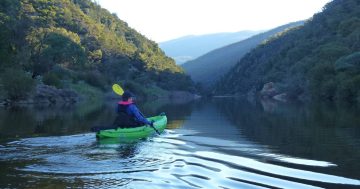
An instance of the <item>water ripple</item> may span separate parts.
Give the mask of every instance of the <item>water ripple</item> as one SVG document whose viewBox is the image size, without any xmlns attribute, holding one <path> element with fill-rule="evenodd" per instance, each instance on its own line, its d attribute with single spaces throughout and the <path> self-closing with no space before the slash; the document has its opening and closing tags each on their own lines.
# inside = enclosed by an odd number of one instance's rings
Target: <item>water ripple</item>
<svg viewBox="0 0 360 189">
<path fill-rule="evenodd" d="M 81 179 L 81 188 L 116 188 L 120 187 L 133 188 L 149 187 L 154 188 L 265 188 L 324 188 L 320 183 L 360 186 L 359 180 L 294 168 L 272 164 L 268 161 L 261 161 L 264 158 L 306 166 L 325 168 L 335 166 L 335 164 L 323 161 L 310 160 L 273 153 L 268 149 L 254 143 L 238 143 L 214 138 L 189 135 L 180 135 L 172 131 L 159 137 L 128 144 L 100 144 L 96 142 L 93 134 L 86 134 L 57 137 L 48 137 L 28 138 L 6 144 L 0 148 L 1 157 L 0 162 L 12 160 L 26 163 L 16 164 L 16 169 L 22 172 L 23 177 L 62 180 L 72 180 Z M 218 149 L 237 150 L 239 155 L 230 155 Z M 239 150 L 239 146 L 244 147 Z"/>
</svg>

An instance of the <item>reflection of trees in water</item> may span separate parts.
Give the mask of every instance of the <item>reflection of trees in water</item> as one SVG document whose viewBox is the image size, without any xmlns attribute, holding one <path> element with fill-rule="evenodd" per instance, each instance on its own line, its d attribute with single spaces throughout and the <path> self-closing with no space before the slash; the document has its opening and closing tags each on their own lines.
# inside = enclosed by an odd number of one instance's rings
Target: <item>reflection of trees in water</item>
<svg viewBox="0 0 360 189">
<path fill-rule="evenodd" d="M 162 112 L 165 112 L 168 117 L 174 117 L 172 116 L 179 117 L 183 117 L 188 116 L 192 113 L 193 104 L 192 102 L 176 103 L 173 102 L 168 100 L 156 100 L 154 101 L 150 101 L 139 105 L 139 107 L 143 109 L 144 113 L 146 113 L 146 115 L 157 115 Z"/>
<path fill-rule="evenodd" d="M 174 129 L 181 128 L 183 125 L 185 121 L 186 120 L 171 120 L 169 121 L 168 122 L 166 128 L 167 129 Z"/>
<path fill-rule="evenodd" d="M 243 134 L 253 141 L 272 146 L 282 154 L 287 154 L 298 157 L 305 157 L 310 159 L 314 157 L 331 162 L 339 162 L 339 159 L 346 157 L 355 157 L 360 158 L 360 151 L 357 149 L 360 144 L 360 113 L 359 109 L 349 106 L 338 106 L 326 104 L 312 104 L 308 105 L 290 104 L 285 104 L 270 102 L 263 102 L 253 105 L 244 100 L 227 99 L 223 99 L 215 102 L 217 106 L 231 121 L 237 125 Z M 347 169 L 360 168 L 359 164 L 355 166 L 351 165 L 352 161 L 348 162 Z"/>
<path fill-rule="evenodd" d="M 193 104 L 191 103 L 188 103 L 184 104 L 166 104 L 162 106 L 159 110 L 163 110 L 163 112 L 165 112 L 169 120 L 175 119 L 178 120 L 182 120 L 191 115 L 191 114 L 193 108 Z"/>
<path fill-rule="evenodd" d="M 197 105 L 198 101 L 191 101 L 193 102 L 181 103 L 173 103 L 165 104 L 161 109 L 166 113 L 168 120 L 167 129 L 172 129 L 181 128 L 185 122 L 186 119 L 191 116 L 193 109 L 198 106 Z"/>
<path fill-rule="evenodd" d="M 76 133 L 78 132 L 89 131 L 89 128 L 95 124 L 103 124 L 107 122 L 112 116 L 111 112 L 109 112 L 105 104 L 101 103 L 84 103 L 76 106 L 70 107 L 59 107 L 55 109 L 45 109 L 45 111 L 53 111 L 54 116 L 50 116 L 46 117 L 42 122 L 38 121 L 37 123 L 38 127 L 45 127 L 45 133 L 60 134 Z M 43 112 L 35 112 L 35 114 L 40 114 Z"/>
<path fill-rule="evenodd" d="M 167 100 L 159 100 L 155 101 L 147 102 L 144 104 L 140 105 L 140 109 L 142 106 L 144 111 L 146 114 L 144 115 L 157 115 L 162 112 L 164 112 L 167 116 L 168 120 L 167 129 L 173 129 L 178 128 L 182 126 L 186 118 L 186 117 L 190 116 L 192 111 L 194 107 L 194 102 L 175 102 Z"/>
<path fill-rule="evenodd" d="M 10 137 L 15 137 L 20 136 L 33 131 L 35 126 L 35 119 L 33 115 L 29 110 L 22 108 L 12 108 L 10 109 L 0 109 L 0 134 L 1 138 Z"/>
<path fill-rule="evenodd" d="M 28 136 L 51 135 L 60 135 L 84 132 L 88 132 L 92 126 L 104 126 L 112 124 L 116 116 L 115 108 L 117 101 L 108 101 L 104 102 L 85 102 L 76 105 L 62 106 L 32 106 L 7 109 L 0 109 L 0 135 L 3 138 L 19 136 L 20 137 Z M 162 112 L 165 112 L 168 117 L 169 123 L 169 127 L 174 128 L 181 127 L 186 116 L 190 116 L 192 109 L 192 105 L 188 103 L 184 104 L 172 104 L 168 101 L 153 101 L 143 104 L 139 104 L 140 109 L 148 116 L 157 115 Z"/>
<path fill-rule="evenodd" d="M 116 150 L 119 152 L 119 157 L 122 158 L 132 158 L 137 155 L 139 150 L 138 148 L 138 144 L 136 143 L 134 144 L 127 144 L 119 146 L 120 147 Z"/>
<path fill-rule="evenodd" d="M 58 135 L 88 131 L 92 124 L 98 122 L 102 122 L 99 120 L 108 120 L 111 115 L 103 103 L 84 103 L 84 104 L 64 106 L 35 106 L 21 107 L 9 109 L 4 109 L 0 110 L 0 118 L 1 126 L 0 131 L 3 135 L 8 137 L 21 136 L 34 136 L 47 134 Z"/>
<path fill-rule="evenodd" d="M 23 176 L 9 176 L 9 172 L 4 171 L 5 175 L 3 176 L 0 172 L 0 188 L 10 188 L 8 183 L 11 183 L 11 188 L 68 188 L 69 184 L 68 180 L 64 179 L 60 179 L 57 177 L 47 177 L 41 178 L 41 182 L 34 182 L 34 177 L 36 177 L 35 175 L 31 174 L 27 174 Z M 77 182 L 72 182 L 71 185 L 72 188 L 85 188 L 85 183 L 80 180 Z M 25 163 L 24 162 L 18 163 L 17 162 L 18 166 L 21 166 Z M 13 171 L 13 168 L 9 170 Z M 2 164 L 2 169 L 4 169 L 3 166 Z"/>
</svg>

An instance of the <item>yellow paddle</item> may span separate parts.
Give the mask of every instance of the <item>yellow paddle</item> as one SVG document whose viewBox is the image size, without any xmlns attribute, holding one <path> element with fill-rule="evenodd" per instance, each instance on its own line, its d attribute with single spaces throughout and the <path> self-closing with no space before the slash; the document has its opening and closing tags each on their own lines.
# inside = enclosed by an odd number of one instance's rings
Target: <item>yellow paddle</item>
<svg viewBox="0 0 360 189">
<path fill-rule="evenodd" d="M 124 91 L 118 84 L 113 84 L 112 88 L 115 93 L 121 96 L 123 95 Z"/>
</svg>

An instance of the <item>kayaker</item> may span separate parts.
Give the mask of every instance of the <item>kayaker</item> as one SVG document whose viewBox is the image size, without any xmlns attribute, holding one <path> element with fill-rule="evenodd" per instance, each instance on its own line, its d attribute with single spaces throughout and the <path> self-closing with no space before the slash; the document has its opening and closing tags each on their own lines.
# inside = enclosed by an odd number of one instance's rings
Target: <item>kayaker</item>
<svg viewBox="0 0 360 189">
<path fill-rule="evenodd" d="M 115 120 L 114 125 L 121 128 L 131 128 L 140 126 L 145 125 L 149 125 L 153 126 L 153 123 L 146 119 L 137 107 L 134 102 L 136 97 L 133 93 L 129 91 L 125 91 L 122 96 L 122 101 L 119 101 L 117 105 L 117 109 L 116 110 L 118 114 Z"/>
</svg>

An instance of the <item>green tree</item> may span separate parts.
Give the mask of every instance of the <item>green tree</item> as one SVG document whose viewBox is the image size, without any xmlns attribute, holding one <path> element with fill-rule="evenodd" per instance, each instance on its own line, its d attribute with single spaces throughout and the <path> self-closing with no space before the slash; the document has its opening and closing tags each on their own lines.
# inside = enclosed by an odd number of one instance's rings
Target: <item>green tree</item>
<svg viewBox="0 0 360 189">
<path fill-rule="evenodd" d="M 32 70 L 35 75 L 43 74 L 51 70 L 55 64 L 63 64 L 69 67 L 77 68 L 86 62 L 86 57 L 85 52 L 83 48 L 80 44 L 80 37 L 76 34 L 68 31 L 62 28 L 40 28 L 30 32 L 26 38 L 30 44 L 31 50 Z"/>
<path fill-rule="evenodd" d="M 2 74 L 1 79 L 3 87 L 3 88 L 6 94 L 6 97 L 12 100 L 16 100 L 23 99 L 29 96 L 33 90 L 35 85 L 35 83 L 33 79 L 32 79 L 30 75 L 20 69 L 11 68 L 7 68 Z"/>
</svg>

